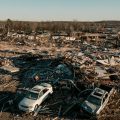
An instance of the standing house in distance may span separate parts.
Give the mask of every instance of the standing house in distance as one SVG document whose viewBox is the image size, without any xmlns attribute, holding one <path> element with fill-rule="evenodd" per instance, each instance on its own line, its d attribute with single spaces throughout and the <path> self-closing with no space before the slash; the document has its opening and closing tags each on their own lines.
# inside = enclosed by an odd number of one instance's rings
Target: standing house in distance
<svg viewBox="0 0 120 120">
<path fill-rule="evenodd" d="M 106 36 L 104 34 L 94 33 L 85 33 L 85 34 L 81 36 L 81 39 L 89 42 L 93 41 L 98 42 L 104 40 L 102 39 L 106 39 Z"/>
<path fill-rule="evenodd" d="M 56 32 L 58 33 L 53 33 L 51 36 L 53 41 L 54 40 L 60 39 L 64 39 L 69 36 L 68 35 L 68 34 L 64 32 Z"/>
</svg>

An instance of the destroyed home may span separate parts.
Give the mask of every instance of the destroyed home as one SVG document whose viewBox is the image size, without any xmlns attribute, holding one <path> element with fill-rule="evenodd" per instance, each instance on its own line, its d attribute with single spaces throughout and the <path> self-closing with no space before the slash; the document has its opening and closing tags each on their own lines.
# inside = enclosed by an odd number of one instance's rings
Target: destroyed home
<svg viewBox="0 0 120 120">
<path fill-rule="evenodd" d="M 120 78 L 120 53 L 119 49 L 113 46 L 108 48 L 105 44 L 107 40 L 105 33 L 87 33 L 83 31 L 82 33 L 77 30 L 72 32 L 68 35 L 67 30 L 62 32 L 55 33 L 49 30 L 45 32 L 25 34 L 24 32 L 12 32 L 11 37 L 6 34 L 5 38 L 0 42 L 0 105 L 0 119 L 6 120 L 13 119 L 27 120 L 30 119 L 32 120 L 37 119 L 51 119 L 55 120 L 60 119 L 87 119 L 108 120 L 111 118 L 119 119 L 118 114 L 119 116 L 120 110 L 119 111 L 120 104 L 119 100 L 120 94 L 120 86 L 119 82 Z M 19 39 L 14 39 L 14 37 L 20 35 Z M 94 40 L 96 43 L 101 42 L 98 44 L 93 44 Z M 111 34 L 115 39 L 117 38 Z M 84 36 L 86 38 L 83 40 Z"/>
<path fill-rule="evenodd" d="M 52 35 L 52 39 L 55 40 L 59 39 L 63 39 L 68 36 L 68 34 L 64 32 L 58 32 L 53 34 Z"/>
<path fill-rule="evenodd" d="M 106 39 L 106 36 L 102 34 L 96 33 L 85 33 L 85 35 L 82 35 L 81 38 L 82 39 L 86 41 L 94 41 L 98 42 L 104 39 Z"/>
</svg>

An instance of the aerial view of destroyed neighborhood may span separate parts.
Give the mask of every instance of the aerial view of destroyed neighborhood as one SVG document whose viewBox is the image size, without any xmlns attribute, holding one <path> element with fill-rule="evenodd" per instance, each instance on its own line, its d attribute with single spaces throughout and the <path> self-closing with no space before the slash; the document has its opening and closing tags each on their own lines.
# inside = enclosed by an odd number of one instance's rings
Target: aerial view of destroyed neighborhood
<svg viewBox="0 0 120 120">
<path fill-rule="evenodd" d="M 19 0 L 21 1 L 13 0 L 0 0 L 0 120 L 120 120 L 120 15 L 118 11 L 120 11 L 119 4 L 120 6 L 120 1 L 116 0 L 116 4 L 113 0 L 106 1 L 102 0 L 101 1 L 93 0 L 91 3 L 90 0 L 82 1 L 84 0 L 52 0 L 54 1 L 47 0 L 41 1 L 43 0 Z"/>
</svg>

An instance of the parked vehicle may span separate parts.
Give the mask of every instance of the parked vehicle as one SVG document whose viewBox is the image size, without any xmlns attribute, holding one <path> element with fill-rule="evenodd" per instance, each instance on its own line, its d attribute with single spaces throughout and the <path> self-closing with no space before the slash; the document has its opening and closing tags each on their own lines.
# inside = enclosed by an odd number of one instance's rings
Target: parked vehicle
<svg viewBox="0 0 120 120">
<path fill-rule="evenodd" d="M 97 115 L 101 112 L 108 102 L 109 100 L 110 95 L 113 93 L 114 89 L 111 88 L 107 86 L 101 86 L 101 88 L 95 88 L 93 91 L 83 103 L 81 106 L 82 106 L 83 111 L 87 112 L 88 113 L 93 115 Z"/>
<path fill-rule="evenodd" d="M 20 110 L 24 111 L 29 112 L 35 111 L 38 107 L 49 95 L 50 94 L 54 93 L 53 92 L 53 89 L 51 85 L 47 83 L 42 83 L 39 85 L 37 85 L 32 88 L 33 89 L 28 90 L 28 92 L 21 102 L 20 102 L 18 106 Z"/>
</svg>

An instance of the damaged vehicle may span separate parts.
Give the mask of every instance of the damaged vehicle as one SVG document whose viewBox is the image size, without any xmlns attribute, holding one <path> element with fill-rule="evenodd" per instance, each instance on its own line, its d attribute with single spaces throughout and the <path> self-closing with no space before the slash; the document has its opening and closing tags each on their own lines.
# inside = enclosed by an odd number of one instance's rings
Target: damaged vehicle
<svg viewBox="0 0 120 120">
<path fill-rule="evenodd" d="M 20 110 L 27 112 L 32 112 L 36 110 L 37 110 L 37 109 L 42 102 L 50 95 L 48 94 L 52 94 L 53 93 L 53 89 L 51 85 L 47 83 L 42 83 L 39 85 L 37 85 L 32 88 L 33 89 L 28 90 L 28 91 L 26 95 L 23 99 L 19 104 L 18 106 Z"/>
<path fill-rule="evenodd" d="M 83 111 L 91 115 L 98 115 L 104 108 L 105 107 L 109 100 L 110 95 L 112 94 L 113 90 L 112 88 L 102 89 L 103 88 L 98 88 L 96 87 L 93 91 L 83 103 L 81 106 Z M 106 88 L 105 86 L 104 88 Z"/>
</svg>

